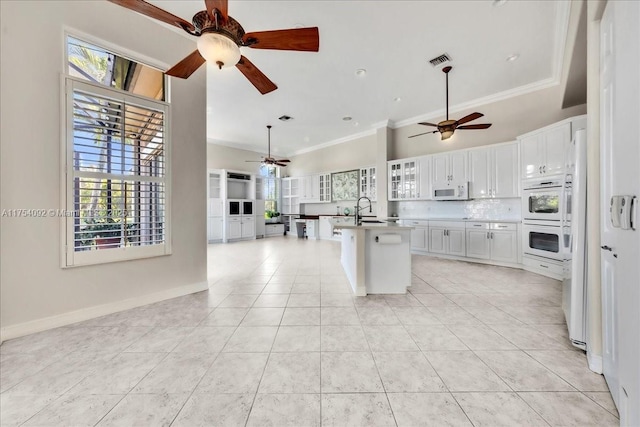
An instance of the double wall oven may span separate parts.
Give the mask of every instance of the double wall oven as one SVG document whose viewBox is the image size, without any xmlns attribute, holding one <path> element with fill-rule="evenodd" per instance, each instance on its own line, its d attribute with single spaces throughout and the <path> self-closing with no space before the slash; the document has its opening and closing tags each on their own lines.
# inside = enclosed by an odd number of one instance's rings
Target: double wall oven
<svg viewBox="0 0 640 427">
<path fill-rule="evenodd" d="M 570 219 L 571 193 L 571 175 L 562 177 L 531 180 L 523 183 L 523 208 L 524 254 L 541 257 L 558 261 L 563 261 L 569 246 L 570 232 L 565 225 Z"/>
</svg>

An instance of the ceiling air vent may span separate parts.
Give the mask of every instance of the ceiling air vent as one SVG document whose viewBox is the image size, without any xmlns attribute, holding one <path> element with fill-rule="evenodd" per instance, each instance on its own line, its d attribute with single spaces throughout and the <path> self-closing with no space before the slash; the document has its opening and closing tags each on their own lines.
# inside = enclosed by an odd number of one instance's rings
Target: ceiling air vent
<svg viewBox="0 0 640 427">
<path fill-rule="evenodd" d="M 285 121 L 283 122 L 289 121 L 293 119 L 293 117 L 287 115 L 283 115 L 277 119 L 280 119 L 278 120 Z"/>
<path fill-rule="evenodd" d="M 441 54 L 441 55 L 430 60 L 428 61 L 430 62 L 432 66 L 437 67 L 441 65 L 451 61 L 451 57 L 446 53 Z"/>
</svg>

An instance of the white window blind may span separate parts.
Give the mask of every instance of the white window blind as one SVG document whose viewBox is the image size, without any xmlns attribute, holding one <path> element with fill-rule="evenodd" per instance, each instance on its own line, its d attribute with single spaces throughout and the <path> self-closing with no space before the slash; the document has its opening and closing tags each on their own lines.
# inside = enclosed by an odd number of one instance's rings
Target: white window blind
<svg viewBox="0 0 640 427">
<path fill-rule="evenodd" d="M 168 254 L 170 250 L 168 211 L 169 192 L 168 167 L 169 140 L 168 135 L 168 105 L 164 102 L 138 97 L 120 91 L 66 78 L 67 184 L 66 210 L 73 213 L 66 218 L 66 265 L 81 265 Z"/>
</svg>

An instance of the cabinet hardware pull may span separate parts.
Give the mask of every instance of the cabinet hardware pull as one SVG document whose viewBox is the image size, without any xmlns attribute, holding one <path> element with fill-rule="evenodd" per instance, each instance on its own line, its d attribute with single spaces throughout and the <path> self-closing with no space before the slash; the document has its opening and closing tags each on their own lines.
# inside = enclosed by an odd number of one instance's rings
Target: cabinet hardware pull
<svg viewBox="0 0 640 427">
<path fill-rule="evenodd" d="M 545 265 L 541 264 L 539 266 L 543 268 L 547 268 L 548 270 L 549 267 Z"/>
<path fill-rule="evenodd" d="M 493 239 L 494 235 L 493 231 L 492 233 L 491 231 L 491 239 Z"/>
<path fill-rule="evenodd" d="M 491 238 L 490 237 L 490 233 L 488 231 L 487 233 L 487 239 Z"/>
<path fill-rule="evenodd" d="M 612 250 L 612 248 L 606 245 L 602 246 L 601 245 L 601 249 L 606 250 L 611 252 Z"/>
<path fill-rule="evenodd" d="M 544 165 L 543 168 L 543 172 L 546 173 L 546 165 Z"/>
</svg>

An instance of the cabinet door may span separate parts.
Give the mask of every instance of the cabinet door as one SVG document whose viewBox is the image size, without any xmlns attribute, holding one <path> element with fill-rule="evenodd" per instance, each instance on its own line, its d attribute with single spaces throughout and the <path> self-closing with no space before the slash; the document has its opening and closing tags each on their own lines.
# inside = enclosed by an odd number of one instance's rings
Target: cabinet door
<svg viewBox="0 0 640 427">
<path fill-rule="evenodd" d="M 490 258 L 490 247 L 489 230 L 466 230 L 466 256 L 471 258 L 488 259 Z"/>
<path fill-rule="evenodd" d="M 227 229 L 227 239 L 237 239 L 242 237 L 242 224 L 240 218 L 232 218 L 228 220 Z"/>
<path fill-rule="evenodd" d="M 419 250 L 424 251 L 428 250 L 427 229 L 423 227 L 415 227 L 411 232 L 411 250 Z"/>
<path fill-rule="evenodd" d="M 331 202 L 331 193 L 330 174 L 319 174 L 319 202 Z"/>
<path fill-rule="evenodd" d="M 402 168 L 401 163 L 389 163 L 389 200 L 399 200 L 401 196 L 402 187 Z"/>
<path fill-rule="evenodd" d="M 445 253 L 446 251 L 445 232 L 445 228 L 438 228 L 428 227 L 429 239 L 429 252 L 438 253 Z"/>
<path fill-rule="evenodd" d="M 545 161 L 543 164 L 543 174 L 548 175 L 560 174 L 564 173 L 565 158 L 570 142 L 570 124 L 568 123 L 544 132 L 543 137 L 545 156 Z"/>
<path fill-rule="evenodd" d="M 541 174 L 541 168 L 544 162 L 543 155 L 543 149 L 541 139 L 542 138 L 540 134 L 536 134 L 520 140 L 521 150 L 521 174 L 522 178 L 530 178 L 539 177 Z"/>
<path fill-rule="evenodd" d="M 367 168 L 362 168 L 359 172 L 359 193 L 360 197 L 368 197 L 369 195 L 369 186 L 368 188 L 369 180 L 369 175 L 368 173 L 369 169 Z"/>
<path fill-rule="evenodd" d="M 419 176 L 418 199 L 426 200 L 430 200 L 432 198 L 431 193 L 431 156 L 424 156 L 418 159 L 419 167 Z"/>
<path fill-rule="evenodd" d="M 449 185 L 449 181 L 448 176 L 449 176 L 448 159 L 448 155 L 444 154 L 442 155 L 434 155 L 432 158 L 432 185 L 440 187 Z"/>
<path fill-rule="evenodd" d="M 517 236 L 516 231 L 491 231 L 491 237 L 490 241 L 491 251 L 491 259 L 495 261 L 515 263 L 517 262 L 518 249 L 517 246 Z"/>
<path fill-rule="evenodd" d="M 466 230 L 462 229 L 447 230 L 448 248 L 447 253 L 453 255 L 461 256 L 465 256 L 466 252 L 465 242 L 466 240 L 465 231 Z"/>
<path fill-rule="evenodd" d="M 255 218 L 253 217 L 243 217 L 241 223 L 241 236 L 244 238 L 252 237 L 255 236 Z"/>
<path fill-rule="evenodd" d="M 469 196 L 474 199 L 479 198 L 487 198 L 492 196 L 490 181 L 490 175 L 489 171 L 490 165 L 490 149 L 477 149 L 469 151 Z"/>
<path fill-rule="evenodd" d="M 403 172 L 403 199 L 416 199 L 418 192 L 418 167 L 417 162 L 414 158 L 414 160 L 404 161 L 402 166 Z"/>
<path fill-rule="evenodd" d="M 467 166 L 468 158 L 467 159 L 468 151 L 462 151 L 460 152 L 454 152 L 449 154 L 450 160 L 449 170 L 449 174 L 452 182 L 463 182 L 468 180 Z"/>
<path fill-rule="evenodd" d="M 212 217 L 215 216 L 222 216 L 223 214 L 223 200 L 218 198 L 211 198 L 213 199 L 209 199 L 208 214 L 208 216 Z"/>
<path fill-rule="evenodd" d="M 368 168 L 368 190 L 369 194 L 368 196 L 372 201 L 376 201 L 377 199 L 376 184 L 376 167 L 372 167 Z"/>
<path fill-rule="evenodd" d="M 491 180 L 492 196 L 498 198 L 502 198 L 519 197 L 518 172 L 518 145 L 515 143 L 496 147 L 491 150 L 491 166 L 492 178 Z"/>
<path fill-rule="evenodd" d="M 209 240 L 221 240 L 223 237 L 223 217 L 213 217 L 209 219 Z"/>
</svg>

